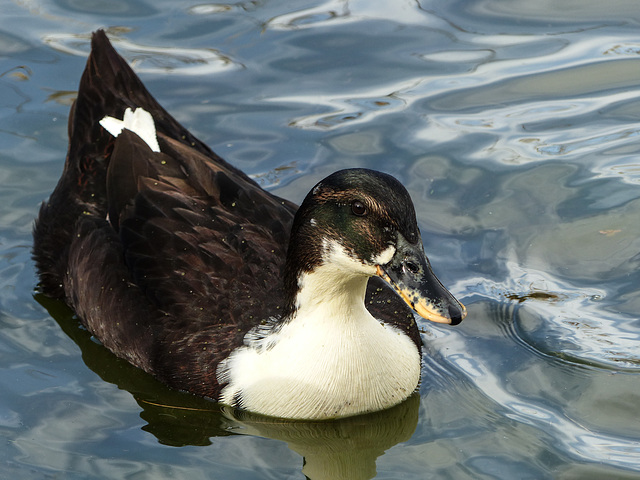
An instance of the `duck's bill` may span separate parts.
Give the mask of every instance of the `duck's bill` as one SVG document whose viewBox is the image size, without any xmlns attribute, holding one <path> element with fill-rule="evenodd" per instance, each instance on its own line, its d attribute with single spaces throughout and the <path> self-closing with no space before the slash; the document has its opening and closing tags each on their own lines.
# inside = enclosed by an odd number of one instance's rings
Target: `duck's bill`
<svg viewBox="0 0 640 480">
<path fill-rule="evenodd" d="M 418 246 L 414 246 L 405 241 L 402 248 L 398 248 L 395 255 L 389 263 L 377 266 L 377 274 L 393 287 L 402 299 L 417 313 L 426 319 L 434 322 L 455 325 L 459 324 L 466 315 L 466 309 L 441 283 L 433 272 L 419 242 Z"/>
</svg>

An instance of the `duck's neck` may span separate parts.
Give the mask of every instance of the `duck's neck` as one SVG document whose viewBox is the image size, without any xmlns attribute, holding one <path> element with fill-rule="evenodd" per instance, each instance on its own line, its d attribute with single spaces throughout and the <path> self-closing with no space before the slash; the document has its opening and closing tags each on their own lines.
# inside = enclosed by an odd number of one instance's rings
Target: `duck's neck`
<svg viewBox="0 0 640 480">
<path fill-rule="evenodd" d="M 285 319 L 289 320 L 302 316 L 307 316 L 318 308 L 322 308 L 327 316 L 344 317 L 352 317 L 354 312 L 364 310 L 364 299 L 368 278 L 376 273 L 375 267 L 365 265 L 351 258 L 343 248 L 337 243 L 326 240 L 319 244 L 319 250 L 313 253 L 307 253 L 306 258 L 299 255 L 297 249 L 290 247 L 284 282 L 286 302 L 285 311 Z"/>
<path fill-rule="evenodd" d="M 364 304 L 364 299 L 369 276 L 362 273 L 352 274 L 345 274 L 344 270 L 338 268 L 333 264 L 326 264 L 316 268 L 311 272 L 301 274 L 298 279 L 298 289 L 295 297 L 294 310 L 290 320 L 301 318 L 319 314 L 328 321 L 341 321 L 368 316 Z"/>
</svg>

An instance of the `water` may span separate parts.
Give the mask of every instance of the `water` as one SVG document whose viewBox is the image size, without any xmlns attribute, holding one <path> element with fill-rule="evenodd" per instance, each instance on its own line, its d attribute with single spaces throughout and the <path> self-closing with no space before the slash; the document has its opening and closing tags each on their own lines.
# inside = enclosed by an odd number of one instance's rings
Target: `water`
<svg viewBox="0 0 640 480">
<path fill-rule="evenodd" d="M 640 42 L 637 35 L 640 12 L 635 1 L 502 2 L 366 1 L 212 3 L 120 1 L 8 1 L 0 7 L 0 387 L 0 477 L 88 479 L 346 478 L 549 479 L 640 478 L 640 293 L 639 289 L 640 215 Z M 425 360 L 421 393 L 390 412 L 338 422 L 291 425 L 238 414 L 170 390 L 115 358 L 93 341 L 64 306 L 34 294 L 37 282 L 30 256 L 30 230 L 40 202 L 50 194 L 61 172 L 66 148 L 66 119 L 88 50 L 89 32 L 107 26 L 116 47 L 134 66 L 161 104 L 220 154 L 278 194 L 298 202 L 317 180 L 340 167 L 365 166 L 393 173 L 411 190 L 427 250 L 438 276 L 468 306 L 469 317 L 456 328 L 424 324 Z"/>
</svg>

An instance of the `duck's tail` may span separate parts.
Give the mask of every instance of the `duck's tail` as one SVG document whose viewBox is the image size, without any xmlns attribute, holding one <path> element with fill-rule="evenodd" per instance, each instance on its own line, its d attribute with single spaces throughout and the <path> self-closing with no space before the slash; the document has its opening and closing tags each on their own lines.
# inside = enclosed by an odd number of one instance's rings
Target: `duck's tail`
<svg viewBox="0 0 640 480">
<path fill-rule="evenodd" d="M 126 109 L 141 107 L 152 115 L 157 132 L 182 142 L 203 153 L 215 161 L 228 165 L 199 140 L 192 135 L 159 105 L 127 63 L 113 48 L 104 31 L 100 30 L 93 34 L 92 47 L 69 118 L 69 146 L 63 173 L 50 199 L 43 204 L 34 228 L 34 245 L 33 254 L 41 280 L 41 289 L 50 296 L 63 298 L 62 280 L 67 268 L 68 247 L 75 232 L 78 219 L 86 215 L 104 219 L 108 210 L 106 187 L 107 171 L 115 138 L 98 123 L 106 116 L 122 118 Z"/>
</svg>

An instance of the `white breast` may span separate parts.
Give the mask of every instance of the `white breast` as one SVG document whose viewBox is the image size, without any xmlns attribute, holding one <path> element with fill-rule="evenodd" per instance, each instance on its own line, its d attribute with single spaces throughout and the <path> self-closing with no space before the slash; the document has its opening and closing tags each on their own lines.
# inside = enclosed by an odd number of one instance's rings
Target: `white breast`
<svg viewBox="0 0 640 480">
<path fill-rule="evenodd" d="M 241 398 L 241 407 L 260 414 L 289 418 L 312 419 L 334 418 L 383 409 L 400 403 L 416 389 L 420 378 L 420 357 L 417 347 L 409 337 L 396 328 L 382 324 L 365 309 L 363 301 L 368 277 L 360 272 L 350 277 L 342 274 L 338 282 L 330 263 L 303 277 L 298 297 L 300 306 L 296 316 L 279 330 L 234 352 L 219 368 L 219 380 L 230 382 L 223 390 L 220 401 L 233 406 L 237 398 Z"/>
</svg>

